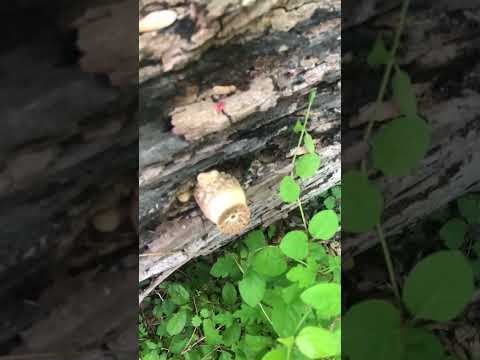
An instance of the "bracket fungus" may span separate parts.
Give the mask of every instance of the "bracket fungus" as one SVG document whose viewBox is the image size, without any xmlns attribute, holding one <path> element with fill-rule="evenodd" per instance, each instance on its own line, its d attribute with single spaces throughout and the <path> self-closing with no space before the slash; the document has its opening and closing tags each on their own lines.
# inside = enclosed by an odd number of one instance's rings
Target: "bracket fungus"
<svg viewBox="0 0 480 360">
<path fill-rule="evenodd" d="M 218 229 L 224 234 L 229 235 L 236 235 L 240 233 L 247 227 L 250 222 L 250 210 L 248 207 L 245 194 L 238 180 L 232 176 L 223 172 L 214 170 L 209 172 L 201 173 L 197 176 L 197 184 L 194 193 L 194 197 L 205 217 L 217 225 Z"/>
</svg>

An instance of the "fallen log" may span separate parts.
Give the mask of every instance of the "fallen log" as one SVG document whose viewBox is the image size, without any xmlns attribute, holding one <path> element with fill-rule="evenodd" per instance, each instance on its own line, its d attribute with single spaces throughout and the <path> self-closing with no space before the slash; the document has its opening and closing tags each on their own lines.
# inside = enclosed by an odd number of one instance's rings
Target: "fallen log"
<svg viewBox="0 0 480 360">
<path fill-rule="evenodd" d="M 291 171 L 292 152 L 298 140 L 292 129 L 297 119 L 305 112 L 308 92 L 315 87 L 317 94 L 309 127 L 322 161 L 321 169 L 314 177 L 302 185 L 302 200 L 306 202 L 340 181 L 340 176 L 340 38 L 340 1 L 264 1 L 236 2 L 211 1 L 206 8 L 175 8 L 182 23 L 173 25 L 162 32 L 141 34 L 140 49 L 141 56 L 140 81 L 141 117 L 139 167 L 140 281 L 169 272 L 192 258 L 210 253 L 239 236 L 224 236 L 200 214 L 191 194 L 197 173 L 213 169 L 229 172 L 238 179 L 246 191 L 251 213 L 251 221 L 245 232 L 262 224 L 266 226 L 285 215 L 295 207 L 282 205 L 278 195 L 278 186 L 281 179 Z M 189 42 L 182 35 L 182 26 L 188 19 L 195 22 Z M 181 45 L 167 51 L 163 45 L 168 41 Z M 224 25 L 217 29 L 218 22 Z"/>
</svg>

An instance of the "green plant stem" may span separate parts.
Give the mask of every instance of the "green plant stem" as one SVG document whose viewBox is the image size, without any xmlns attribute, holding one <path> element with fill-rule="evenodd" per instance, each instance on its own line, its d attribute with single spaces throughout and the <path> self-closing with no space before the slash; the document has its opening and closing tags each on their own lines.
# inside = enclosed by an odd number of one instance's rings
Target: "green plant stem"
<svg viewBox="0 0 480 360">
<path fill-rule="evenodd" d="M 297 333 L 310 314 L 311 314 L 312 310 L 311 307 L 308 312 L 306 312 L 298 324 L 295 330 L 295 333 Z"/>
<path fill-rule="evenodd" d="M 297 201 L 298 206 L 300 211 L 303 223 L 305 229 L 308 233 L 308 228 L 304 212 L 302 204 L 300 198 L 298 198 Z"/>
<path fill-rule="evenodd" d="M 274 329 L 274 327 L 273 323 L 266 312 L 262 304 L 260 303 L 258 304 L 260 308 L 265 316 L 268 322 L 269 322 L 273 329 Z"/>
<path fill-rule="evenodd" d="M 385 259 L 390 280 L 395 295 L 400 305 L 401 301 L 401 298 L 398 285 L 396 279 L 393 264 L 388 246 L 381 224 L 377 224 L 376 229 L 377 235 L 381 243 Z"/>
<path fill-rule="evenodd" d="M 293 178 L 294 172 L 294 167 L 298 152 L 303 140 L 308 122 L 312 105 L 315 97 L 308 101 L 310 102 L 308 104 L 307 111 L 305 115 L 304 124 L 303 124 L 301 132 L 298 143 L 296 147 L 292 161 L 292 166 L 291 175 Z"/>
<path fill-rule="evenodd" d="M 395 35 L 394 41 L 389 60 L 387 64 L 385 72 L 382 80 L 380 89 L 378 94 L 376 100 L 371 118 L 369 120 L 364 136 L 364 142 L 368 144 L 374 124 L 376 120 L 379 107 L 383 101 L 393 66 L 395 62 L 394 60 L 399 46 L 401 35 L 402 34 L 406 16 L 410 1 L 411 0 L 404 0 L 402 6 L 399 23 L 398 23 Z M 366 163 L 366 159 L 363 159 L 361 167 L 364 174 L 367 175 Z"/>
</svg>

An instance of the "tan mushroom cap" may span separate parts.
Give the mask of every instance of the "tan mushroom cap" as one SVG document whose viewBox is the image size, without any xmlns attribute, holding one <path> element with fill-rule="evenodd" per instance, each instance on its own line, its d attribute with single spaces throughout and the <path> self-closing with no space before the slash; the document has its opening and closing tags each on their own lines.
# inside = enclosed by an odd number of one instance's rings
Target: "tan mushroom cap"
<svg viewBox="0 0 480 360">
<path fill-rule="evenodd" d="M 194 194 L 196 200 L 203 214 L 211 221 L 216 224 L 221 232 L 228 235 L 235 235 L 240 233 L 247 227 L 250 222 L 250 210 L 248 207 L 245 194 L 240 184 L 237 179 L 230 175 L 216 170 L 197 175 L 197 184 Z"/>
</svg>

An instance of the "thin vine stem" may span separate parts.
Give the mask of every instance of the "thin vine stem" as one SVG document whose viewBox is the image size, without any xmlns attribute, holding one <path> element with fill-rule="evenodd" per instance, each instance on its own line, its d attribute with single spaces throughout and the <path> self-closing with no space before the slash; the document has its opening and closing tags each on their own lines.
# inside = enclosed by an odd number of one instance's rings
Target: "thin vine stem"
<svg viewBox="0 0 480 360">
<path fill-rule="evenodd" d="M 294 167 L 298 152 L 303 140 L 306 130 L 310 114 L 311 108 L 315 98 L 316 94 L 316 92 L 314 96 L 309 96 L 309 101 L 306 114 L 305 115 L 304 121 L 299 139 L 299 140 L 295 149 L 294 155 L 292 161 L 292 166 L 291 175 L 293 178 L 294 168 Z"/>
<path fill-rule="evenodd" d="M 396 280 L 394 268 L 391 256 L 385 236 L 381 224 L 376 225 L 376 232 L 382 246 L 383 251 L 391 284 L 392 284 L 392 288 L 396 298 L 401 304 L 401 298 L 398 284 Z"/>
<path fill-rule="evenodd" d="M 304 227 L 306 231 L 308 231 L 308 227 L 307 224 L 306 219 L 303 208 L 300 198 L 298 198 L 297 201 L 298 205 L 301 215 Z"/>
<path fill-rule="evenodd" d="M 405 20 L 409 5 L 410 0 L 403 0 L 399 23 L 397 26 L 393 46 L 390 55 L 376 100 L 371 118 L 369 120 L 363 139 L 366 144 L 368 144 L 377 116 L 378 110 L 384 98 L 393 67 L 395 63 L 395 58 L 400 42 L 401 35 L 403 31 Z M 398 285 L 396 280 L 395 273 L 390 251 L 383 231 L 382 225 L 379 223 L 376 227 L 376 233 L 382 247 L 387 269 L 394 294 L 398 302 L 401 303 L 401 298 Z M 361 165 L 361 169 L 364 175 L 368 177 L 367 164 L 367 159 L 363 158 Z"/>
<path fill-rule="evenodd" d="M 373 128 L 375 122 L 377 117 L 378 110 L 380 106 L 383 101 L 386 91 L 388 83 L 395 60 L 394 60 L 399 46 L 401 35 L 403 31 L 406 16 L 410 1 L 411 0 L 404 0 L 402 6 L 400 18 L 396 31 L 394 41 L 389 60 L 387 64 L 385 72 L 382 80 L 380 89 L 378 94 L 376 100 L 373 111 L 368 123 L 364 136 L 364 142 L 368 144 Z M 363 158 L 361 167 L 364 174 L 367 175 L 367 168 L 366 164 L 367 160 Z"/>
</svg>

